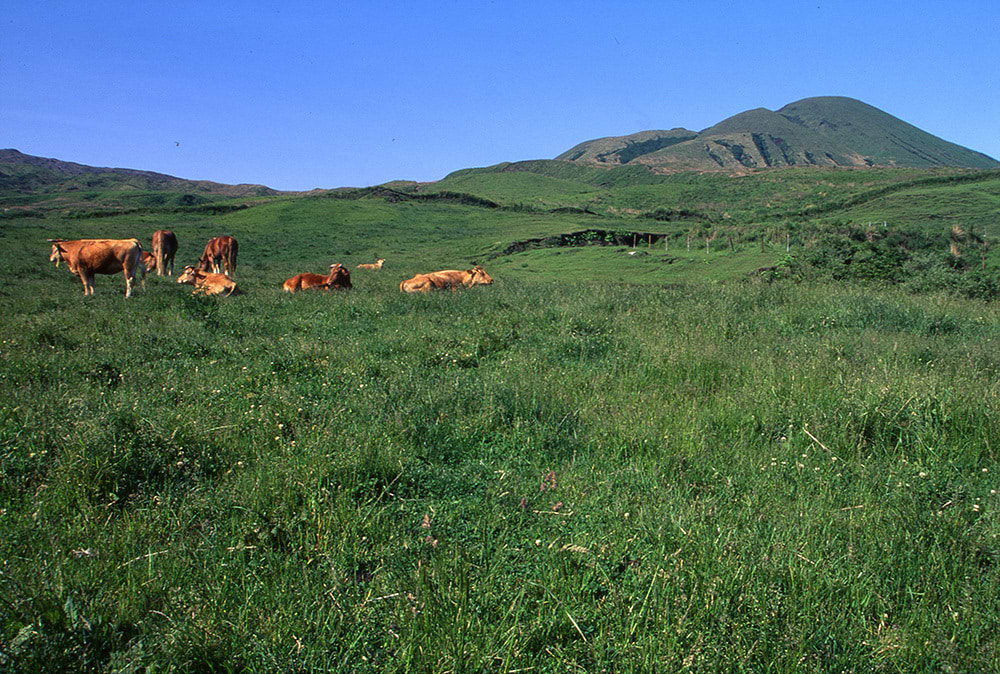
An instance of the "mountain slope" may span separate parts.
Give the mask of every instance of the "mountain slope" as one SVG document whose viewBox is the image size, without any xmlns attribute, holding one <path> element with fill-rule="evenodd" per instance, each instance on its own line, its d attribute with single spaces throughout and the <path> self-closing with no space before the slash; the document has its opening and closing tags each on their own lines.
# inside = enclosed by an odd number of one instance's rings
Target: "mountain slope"
<svg viewBox="0 0 1000 674">
<path fill-rule="evenodd" d="M 555 158 L 574 161 L 620 164 L 627 163 L 636 157 L 656 151 L 696 137 L 698 133 L 682 128 L 677 128 L 667 131 L 657 130 L 641 132 L 624 136 L 599 138 L 581 143 Z"/>
<path fill-rule="evenodd" d="M 776 111 L 759 108 L 740 113 L 700 132 L 683 137 L 683 128 L 672 132 L 652 131 L 582 143 L 556 158 L 585 163 L 639 163 L 671 170 L 734 170 L 788 166 L 892 166 L 922 168 L 941 166 L 982 169 L 999 167 L 1000 163 L 988 156 L 939 138 L 863 102 L 844 97 L 815 97 L 791 103 Z M 659 140 L 672 140 L 653 147 Z"/>
<path fill-rule="evenodd" d="M 187 180 L 160 173 L 132 169 L 96 167 L 54 159 L 24 154 L 15 149 L 0 149 L 0 190 L 27 194 L 69 191 L 80 189 L 158 190 L 181 192 L 197 192 L 230 196 L 262 196 L 280 194 L 277 190 L 261 185 L 253 184 L 230 185 L 208 181 Z"/>
</svg>

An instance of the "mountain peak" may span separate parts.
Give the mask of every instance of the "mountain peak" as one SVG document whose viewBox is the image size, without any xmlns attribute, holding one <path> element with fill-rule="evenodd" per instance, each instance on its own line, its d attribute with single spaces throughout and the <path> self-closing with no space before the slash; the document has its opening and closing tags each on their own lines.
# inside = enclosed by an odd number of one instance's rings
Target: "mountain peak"
<svg viewBox="0 0 1000 674">
<path fill-rule="evenodd" d="M 841 96 L 822 96 L 801 99 L 774 111 L 761 107 L 741 112 L 697 133 L 678 128 L 670 132 L 651 131 L 584 142 L 556 158 L 585 163 L 639 163 L 675 170 L 741 170 L 785 166 L 899 166 L 924 168 L 938 166 L 948 166 L 981 169 L 999 167 L 1000 163 L 986 155 L 941 139 L 857 99 Z"/>
</svg>

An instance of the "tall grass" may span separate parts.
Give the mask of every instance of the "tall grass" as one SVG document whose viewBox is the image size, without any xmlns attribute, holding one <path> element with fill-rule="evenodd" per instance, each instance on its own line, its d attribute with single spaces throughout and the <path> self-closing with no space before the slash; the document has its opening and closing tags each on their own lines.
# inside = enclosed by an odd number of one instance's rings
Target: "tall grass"
<svg viewBox="0 0 1000 674">
<path fill-rule="evenodd" d="M 71 282 L 57 271 L 0 287 L 5 308 L 0 337 L 0 662 L 12 670 L 93 669 L 447 671 L 692 670 L 992 670 L 998 663 L 998 374 L 996 306 L 852 286 L 761 284 L 669 288 L 499 279 L 493 287 L 415 297 L 398 293 L 399 272 L 356 273 L 354 292 L 283 296 L 275 283 L 255 284 L 252 274 L 278 277 L 295 271 L 280 250 L 256 260 L 246 273 L 251 294 L 226 301 L 192 297 L 167 280 L 152 278 L 145 293 L 123 303 L 117 279 L 103 278 L 91 299 L 66 292 L 45 300 L 37 290 Z"/>
</svg>

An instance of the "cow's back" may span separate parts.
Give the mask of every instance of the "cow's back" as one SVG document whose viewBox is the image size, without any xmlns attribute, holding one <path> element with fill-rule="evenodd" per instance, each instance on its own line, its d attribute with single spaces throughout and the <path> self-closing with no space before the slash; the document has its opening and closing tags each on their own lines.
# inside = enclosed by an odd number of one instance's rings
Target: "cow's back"
<svg viewBox="0 0 1000 674">
<path fill-rule="evenodd" d="M 75 256 L 70 254 L 70 267 L 99 274 L 113 274 L 123 271 L 129 276 L 133 276 L 142 252 L 141 245 L 137 239 L 128 239 L 124 240 L 94 240 L 88 241 L 76 250 Z"/>
</svg>

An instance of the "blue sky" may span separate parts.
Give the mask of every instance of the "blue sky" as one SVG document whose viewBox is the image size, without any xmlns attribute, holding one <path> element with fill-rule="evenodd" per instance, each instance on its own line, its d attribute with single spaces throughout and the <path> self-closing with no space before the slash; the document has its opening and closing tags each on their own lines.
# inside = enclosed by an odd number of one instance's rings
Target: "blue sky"
<svg viewBox="0 0 1000 674">
<path fill-rule="evenodd" d="M 719 2 L 455 1 L 278 3 L 236 2 L 59 2 L 8 0 L 0 19 L 0 147 L 87 164 L 152 170 L 191 179 L 259 183 L 280 189 L 371 185 L 395 179 L 436 180 L 456 169 L 524 159 L 551 158 L 585 139 L 679 126 L 699 130 L 755 106 L 773 109 L 808 96 L 839 95 L 860 99 L 942 138 L 1000 158 L 1000 3 L 993 2 Z"/>
</svg>

